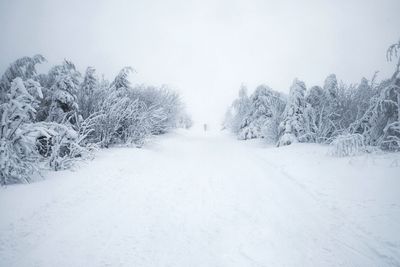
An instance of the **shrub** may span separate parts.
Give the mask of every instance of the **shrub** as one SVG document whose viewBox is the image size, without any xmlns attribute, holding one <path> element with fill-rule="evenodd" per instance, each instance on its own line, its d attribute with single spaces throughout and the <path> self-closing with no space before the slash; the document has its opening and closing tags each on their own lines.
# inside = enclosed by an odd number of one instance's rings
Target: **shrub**
<svg viewBox="0 0 400 267">
<path fill-rule="evenodd" d="M 360 134 L 343 134 L 338 136 L 333 140 L 331 144 L 332 148 L 331 153 L 333 156 L 342 157 L 358 155 L 366 151 L 366 147 L 364 143 L 364 139 L 362 135 Z"/>
</svg>

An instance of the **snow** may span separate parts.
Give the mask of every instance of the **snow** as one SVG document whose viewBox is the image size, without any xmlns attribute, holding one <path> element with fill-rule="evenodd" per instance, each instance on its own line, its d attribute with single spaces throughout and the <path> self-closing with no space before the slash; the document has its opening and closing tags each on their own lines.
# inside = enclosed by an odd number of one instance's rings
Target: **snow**
<svg viewBox="0 0 400 267">
<path fill-rule="evenodd" d="M 225 132 L 208 132 L 180 130 L 155 139 L 141 149 L 123 147 L 101 150 L 93 161 L 83 163 L 73 171 L 48 172 L 44 174 L 44 179 L 28 185 L 14 185 L 0 188 L 0 266 L 400 266 L 400 154 L 363 155 L 351 157 L 337 158 L 329 155 L 329 147 L 316 144 L 296 144 L 278 148 L 265 145 L 260 140 L 240 141 Z"/>
</svg>

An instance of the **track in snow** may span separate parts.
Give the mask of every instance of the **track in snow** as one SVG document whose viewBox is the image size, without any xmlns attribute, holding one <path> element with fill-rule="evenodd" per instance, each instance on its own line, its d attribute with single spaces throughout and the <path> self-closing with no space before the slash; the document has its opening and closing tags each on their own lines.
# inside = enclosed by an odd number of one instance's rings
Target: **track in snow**
<svg viewBox="0 0 400 267">
<path fill-rule="evenodd" d="M 399 242 L 389 242 L 353 220 L 346 212 L 331 204 L 323 195 L 323 189 L 315 189 L 283 168 L 279 161 L 268 149 L 237 141 L 223 133 L 212 133 L 179 131 L 157 139 L 143 149 L 115 148 L 100 152 L 97 158 L 73 172 L 47 173 L 47 180 L 28 185 L 10 186 L 0 192 L 0 212 L 5 218 L 0 223 L 0 266 L 379 266 L 399 266 L 400 241 L 396 232 L 394 240 Z M 392 212 L 399 212 L 399 200 Z M 302 173 L 313 172 L 310 168 Z M 387 230 L 395 232 L 395 228 Z"/>
</svg>

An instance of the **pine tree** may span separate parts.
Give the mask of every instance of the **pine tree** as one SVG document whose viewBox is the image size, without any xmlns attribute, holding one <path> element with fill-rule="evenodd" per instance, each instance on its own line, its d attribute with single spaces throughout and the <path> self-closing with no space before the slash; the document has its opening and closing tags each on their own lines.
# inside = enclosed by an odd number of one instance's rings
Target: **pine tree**
<svg viewBox="0 0 400 267">
<path fill-rule="evenodd" d="M 279 146 L 289 145 L 295 142 L 302 141 L 306 133 L 306 121 L 304 113 L 306 106 L 305 96 L 306 88 L 304 82 L 300 81 L 296 78 L 291 86 L 288 101 L 285 108 L 283 115 L 283 120 L 280 125 L 281 135 L 277 144 Z"/>
</svg>

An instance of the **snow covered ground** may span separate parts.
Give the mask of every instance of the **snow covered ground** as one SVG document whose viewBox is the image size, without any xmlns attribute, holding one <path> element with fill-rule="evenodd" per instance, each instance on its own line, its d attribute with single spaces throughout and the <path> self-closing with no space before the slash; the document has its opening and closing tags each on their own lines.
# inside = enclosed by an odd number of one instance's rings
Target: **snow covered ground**
<svg viewBox="0 0 400 267">
<path fill-rule="evenodd" d="M 264 146 L 261 141 L 238 141 L 224 132 L 199 132 L 182 130 L 156 139 L 143 148 L 116 148 L 100 151 L 94 161 L 83 163 L 76 171 L 50 172 L 45 174 L 45 180 L 26 185 L 17 185 L 0 188 L 0 266 L 303 266 L 400 266 L 400 154 L 388 154 L 342 158 L 327 156 L 328 147 L 309 144 L 298 144 L 279 148 Z"/>
</svg>

